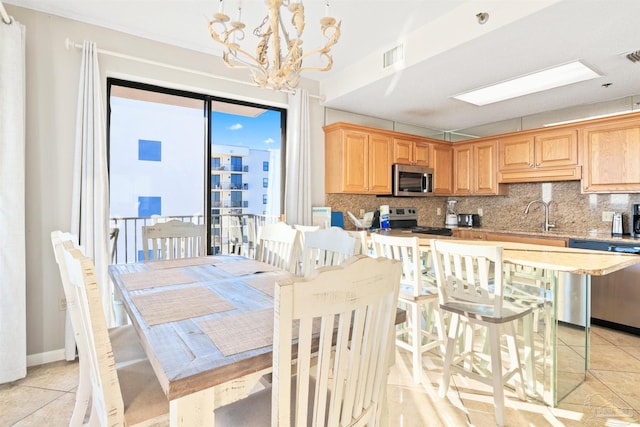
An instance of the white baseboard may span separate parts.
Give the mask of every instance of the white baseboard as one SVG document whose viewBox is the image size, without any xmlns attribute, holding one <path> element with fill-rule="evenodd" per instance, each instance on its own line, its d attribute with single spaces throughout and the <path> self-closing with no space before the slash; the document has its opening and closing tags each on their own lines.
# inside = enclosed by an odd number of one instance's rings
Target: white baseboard
<svg viewBox="0 0 640 427">
<path fill-rule="evenodd" d="M 54 350 L 42 353 L 27 355 L 27 367 L 36 366 L 57 361 L 65 360 L 65 350 L 63 347 L 62 349 Z"/>
</svg>

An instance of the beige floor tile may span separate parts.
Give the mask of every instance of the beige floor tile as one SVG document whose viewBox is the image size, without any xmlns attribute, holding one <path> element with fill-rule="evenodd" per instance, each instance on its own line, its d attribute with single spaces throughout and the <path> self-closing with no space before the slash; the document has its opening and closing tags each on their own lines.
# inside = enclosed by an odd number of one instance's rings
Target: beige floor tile
<svg viewBox="0 0 640 427">
<path fill-rule="evenodd" d="M 615 394 L 614 398 L 618 398 L 622 401 L 618 404 L 622 407 L 630 407 L 637 411 L 640 410 L 640 387 L 637 386 L 640 384 L 640 373 L 614 371 L 600 370 L 592 370 L 592 374 L 605 385 L 612 390 Z M 614 405 L 618 403 L 614 401 Z"/>
<path fill-rule="evenodd" d="M 20 385 L 64 391 L 72 391 L 78 384 L 79 365 L 77 361 L 70 362 L 64 361 L 60 361 L 28 368 L 26 378 L 20 381 Z"/>
<path fill-rule="evenodd" d="M 640 372 L 640 360 L 631 355 L 617 346 L 609 345 L 592 345 L 590 353 L 590 370 L 605 370 L 631 372 Z"/>
<path fill-rule="evenodd" d="M 584 346 L 586 337 L 584 330 L 579 328 L 569 326 L 565 326 L 559 325 L 557 329 L 557 336 L 558 340 L 567 345 Z"/>
<path fill-rule="evenodd" d="M 560 425 L 568 427 L 604 427 L 605 425 L 602 419 L 598 418 L 594 409 L 588 407 L 583 404 L 567 403 L 562 402 L 555 408 L 549 408 L 549 410 L 557 420 L 561 423 Z"/>
<path fill-rule="evenodd" d="M 620 346 L 619 348 L 637 359 L 640 360 L 640 347 L 636 347 Z"/>
<path fill-rule="evenodd" d="M 609 342 L 617 346 L 640 347 L 640 336 L 638 336 L 620 331 L 615 330 L 597 326 L 593 326 L 591 329 L 592 335 L 597 335 L 603 338 Z"/>
<path fill-rule="evenodd" d="M 0 402 L 0 427 L 10 426 L 45 406 L 56 399 L 64 395 L 64 392 L 33 387 L 29 387 L 18 385 L 2 388 Z"/>
<path fill-rule="evenodd" d="M 39 410 L 24 418 L 12 426 L 15 427 L 56 426 L 64 426 L 68 425 L 72 413 L 75 400 L 75 393 L 64 393 L 62 396 L 54 400 Z"/>
</svg>

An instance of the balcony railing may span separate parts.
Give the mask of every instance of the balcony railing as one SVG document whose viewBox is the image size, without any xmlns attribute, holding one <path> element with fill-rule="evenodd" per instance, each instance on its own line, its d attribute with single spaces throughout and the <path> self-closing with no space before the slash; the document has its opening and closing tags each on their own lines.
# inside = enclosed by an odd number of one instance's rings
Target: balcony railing
<svg viewBox="0 0 640 427">
<path fill-rule="evenodd" d="M 249 214 L 243 214 L 237 210 L 233 210 L 229 213 L 212 215 L 209 224 L 210 243 L 207 249 L 207 254 L 225 254 L 232 253 L 253 256 L 258 228 L 267 223 L 273 223 L 278 221 L 278 217 Z M 191 216 L 183 215 L 179 216 L 150 217 L 127 217 L 110 219 L 110 227 L 118 228 L 117 239 L 115 243 L 113 263 L 130 263 L 142 261 L 142 227 L 173 219 L 200 224 L 204 223 L 204 217 L 200 215 Z M 249 203 L 247 202 L 233 202 L 237 203 Z"/>
<path fill-rule="evenodd" d="M 212 190 L 248 190 L 248 183 L 221 183 L 223 184 L 218 184 L 212 185 Z"/>
<path fill-rule="evenodd" d="M 216 166 L 212 166 L 211 169 L 213 171 L 221 171 L 240 172 L 249 172 L 249 166 L 247 165 L 242 165 L 238 166 L 229 164 L 225 164 L 225 165 Z"/>
</svg>

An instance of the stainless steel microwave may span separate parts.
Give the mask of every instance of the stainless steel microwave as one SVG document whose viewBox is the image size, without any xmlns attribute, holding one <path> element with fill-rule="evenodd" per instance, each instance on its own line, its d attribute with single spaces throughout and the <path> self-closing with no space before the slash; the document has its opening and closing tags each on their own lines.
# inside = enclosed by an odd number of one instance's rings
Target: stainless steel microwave
<svg viewBox="0 0 640 427">
<path fill-rule="evenodd" d="M 433 196 L 433 169 L 428 167 L 397 164 L 392 164 L 392 196 Z"/>
</svg>

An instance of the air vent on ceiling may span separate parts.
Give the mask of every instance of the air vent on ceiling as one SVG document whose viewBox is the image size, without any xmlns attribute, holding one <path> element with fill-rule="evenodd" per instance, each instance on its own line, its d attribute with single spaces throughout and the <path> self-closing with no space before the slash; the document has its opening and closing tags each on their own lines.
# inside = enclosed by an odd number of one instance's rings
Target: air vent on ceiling
<svg viewBox="0 0 640 427">
<path fill-rule="evenodd" d="M 383 53 L 383 69 L 388 67 L 401 61 L 404 59 L 403 45 L 399 45 Z"/>
<path fill-rule="evenodd" d="M 631 61 L 635 63 L 640 61 L 640 50 L 633 52 L 627 54 L 626 57 Z"/>
</svg>

